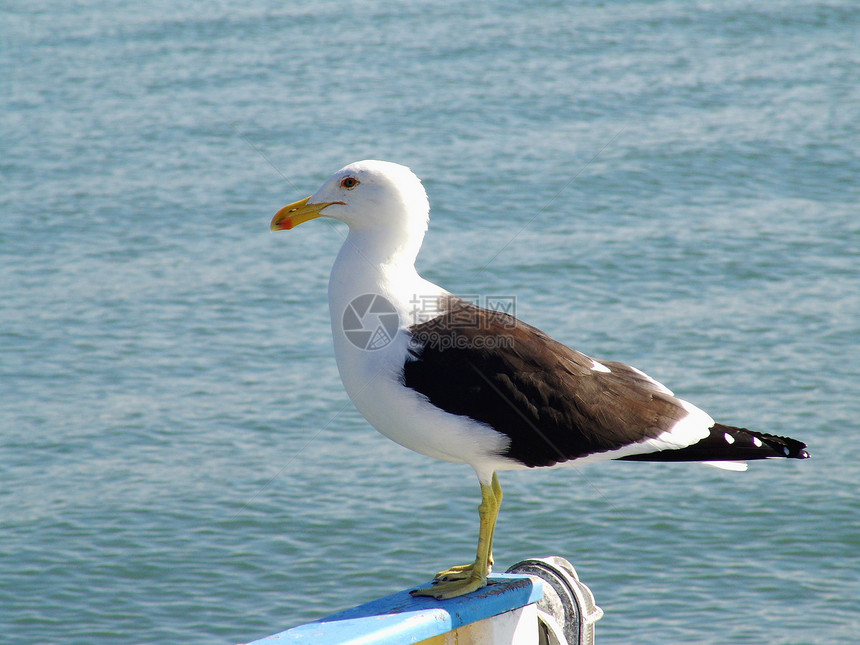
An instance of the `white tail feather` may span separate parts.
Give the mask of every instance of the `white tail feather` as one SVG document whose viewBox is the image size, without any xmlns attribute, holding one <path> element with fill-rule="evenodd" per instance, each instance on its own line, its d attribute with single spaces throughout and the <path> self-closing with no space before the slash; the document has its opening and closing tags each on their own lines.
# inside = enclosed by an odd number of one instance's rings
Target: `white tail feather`
<svg viewBox="0 0 860 645">
<path fill-rule="evenodd" d="M 746 461 L 703 461 L 702 464 L 725 470 L 740 472 L 746 471 L 748 466 Z"/>
</svg>

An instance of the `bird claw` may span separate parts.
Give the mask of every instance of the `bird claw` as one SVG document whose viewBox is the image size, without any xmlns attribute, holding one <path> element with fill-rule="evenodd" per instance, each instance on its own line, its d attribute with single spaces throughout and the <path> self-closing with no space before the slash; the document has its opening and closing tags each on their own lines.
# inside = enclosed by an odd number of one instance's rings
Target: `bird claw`
<svg viewBox="0 0 860 645">
<path fill-rule="evenodd" d="M 465 565 L 457 565 L 437 573 L 434 578 L 434 584 L 441 582 L 447 582 L 468 579 L 477 568 L 477 562 L 473 562 Z M 493 560 L 492 555 L 489 556 L 487 565 L 486 574 L 489 574 L 492 570 Z"/>
<path fill-rule="evenodd" d="M 438 600 L 443 600 L 461 596 L 472 592 L 482 588 L 487 585 L 487 577 L 476 571 L 471 570 L 467 576 L 462 579 L 450 580 L 435 580 L 431 586 L 413 590 L 409 592 L 413 597 L 418 596 L 427 596 L 432 597 Z"/>
<path fill-rule="evenodd" d="M 471 563 L 464 565 L 457 565 L 446 570 L 438 572 L 435 576 L 434 580 L 434 584 L 441 582 L 445 582 L 464 579 L 469 577 L 474 569 L 476 563 Z"/>
</svg>

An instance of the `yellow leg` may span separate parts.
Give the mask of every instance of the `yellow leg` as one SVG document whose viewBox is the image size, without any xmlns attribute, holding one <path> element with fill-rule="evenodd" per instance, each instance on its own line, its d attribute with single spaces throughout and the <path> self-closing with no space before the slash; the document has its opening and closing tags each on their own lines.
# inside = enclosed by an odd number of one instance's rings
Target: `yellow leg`
<svg viewBox="0 0 860 645">
<path fill-rule="evenodd" d="M 502 499 L 502 492 L 495 472 L 489 485 L 481 484 L 482 501 L 479 507 L 480 526 L 477 552 L 475 561 L 470 564 L 453 567 L 438 574 L 431 587 L 411 591 L 413 596 L 431 596 L 437 599 L 447 599 L 467 594 L 485 586 L 493 563 L 492 546 L 495 526 Z"/>
<path fill-rule="evenodd" d="M 497 477 L 494 472 L 492 479 L 491 484 L 496 504 L 496 517 L 497 517 L 502 501 L 502 490 Z M 496 522 L 495 518 L 492 523 L 489 541 L 488 572 L 492 570 L 492 566 L 494 563 L 492 551 Z"/>
<path fill-rule="evenodd" d="M 436 581 L 446 582 L 465 579 L 469 577 L 475 566 L 475 562 L 464 565 L 457 565 L 446 570 L 438 572 L 435 577 Z M 495 516 L 497 516 L 502 500 L 502 491 L 496 474 L 494 473 L 491 480 L 492 496 L 495 506 Z M 489 530 L 487 566 L 487 574 L 491 573 L 494 562 L 492 553 L 492 549 L 495 525 L 496 521 L 494 516 Z M 487 499 L 485 493 L 483 485 L 482 488 L 482 506 Z M 479 506 L 479 514 L 482 514 L 482 507 Z M 479 534 L 479 554 L 480 552 L 480 536 Z"/>
</svg>

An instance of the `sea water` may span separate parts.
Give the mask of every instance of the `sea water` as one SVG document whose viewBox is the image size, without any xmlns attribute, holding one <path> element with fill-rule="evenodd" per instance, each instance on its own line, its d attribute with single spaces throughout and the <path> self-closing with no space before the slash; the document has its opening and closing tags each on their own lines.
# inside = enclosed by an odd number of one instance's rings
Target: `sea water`
<svg viewBox="0 0 860 645">
<path fill-rule="evenodd" d="M 456 294 L 514 302 L 517 316 L 592 356 L 634 364 L 724 422 L 805 440 L 812 460 L 753 463 L 746 474 L 689 464 L 618 463 L 502 474 L 505 498 L 495 538 L 497 570 L 530 556 L 561 555 L 572 561 L 606 613 L 597 627 L 599 643 L 853 643 L 860 639 L 860 529 L 858 419 L 860 415 L 860 8 L 852 1 L 520 3 L 260 2 L 50 2 L 4 3 L 0 17 L 0 629 L 0 641 L 33 643 L 242 642 L 429 580 L 433 572 L 474 557 L 479 490 L 472 469 L 412 454 L 379 435 L 355 412 L 342 389 L 332 354 L 326 294 L 327 275 L 346 230 L 324 219 L 272 236 L 267 223 L 280 206 L 310 194 L 333 172 L 351 161 L 375 157 L 409 165 L 425 182 L 433 213 L 418 269 Z"/>
</svg>

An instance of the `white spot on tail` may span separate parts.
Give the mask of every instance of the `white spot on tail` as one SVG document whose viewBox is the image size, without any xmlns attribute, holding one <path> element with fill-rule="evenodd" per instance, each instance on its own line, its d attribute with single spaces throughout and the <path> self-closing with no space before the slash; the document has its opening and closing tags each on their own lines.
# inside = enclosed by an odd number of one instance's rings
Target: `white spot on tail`
<svg viewBox="0 0 860 645">
<path fill-rule="evenodd" d="M 753 437 L 752 440 L 753 444 L 757 447 L 762 447 L 763 443 L 762 442 L 759 438 L 755 437 Z"/>
<path fill-rule="evenodd" d="M 732 437 L 729 433 L 725 433 L 724 436 L 725 441 L 729 444 L 733 444 L 735 441 L 734 437 Z"/>
<path fill-rule="evenodd" d="M 607 373 L 611 373 L 610 369 L 601 363 L 591 358 L 592 364 L 592 370 L 598 372 Z"/>
</svg>

